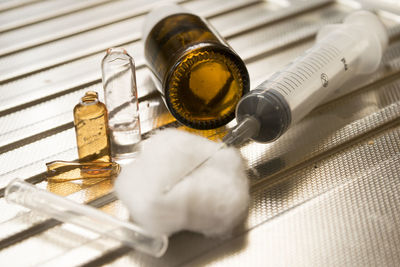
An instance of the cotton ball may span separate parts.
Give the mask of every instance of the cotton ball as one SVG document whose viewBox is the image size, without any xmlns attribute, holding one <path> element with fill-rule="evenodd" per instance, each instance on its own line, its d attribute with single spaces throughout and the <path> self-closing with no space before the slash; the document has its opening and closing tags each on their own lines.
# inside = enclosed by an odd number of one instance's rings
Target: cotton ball
<svg viewBox="0 0 400 267">
<path fill-rule="evenodd" d="M 121 172 L 115 183 L 115 189 L 119 198 L 123 201 L 129 210 L 135 222 L 151 232 L 168 235 L 183 230 L 188 230 L 202 233 L 208 236 L 220 236 L 229 234 L 232 230 L 243 218 L 246 213 L 249 201 L 248 184 L 241 156 L 235 148 L 226 148 L 218 150 L 221 145 L 205 138 L 175 129 L 166 129 L 157 133 L 142 143 L 142 149 L 136 160 L 129 165 L 123 167 Z M 210 155 L 213 155 L 211 159 L 205 162 L 201 167 L 182 179 L 182 177 Z M 168 192 L 164 190 L 172 185 L 173 186 Z"/>
</svg>

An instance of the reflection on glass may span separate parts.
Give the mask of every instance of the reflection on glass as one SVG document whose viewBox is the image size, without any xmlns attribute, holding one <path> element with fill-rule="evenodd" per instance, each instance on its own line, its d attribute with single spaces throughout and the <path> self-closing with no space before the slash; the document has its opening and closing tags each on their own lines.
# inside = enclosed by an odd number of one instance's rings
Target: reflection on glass
<svg viewBox="0 0 400 267">
<path fill-rule="evenodd" d="M 49 182 L 62 182 L 82 179 L 93 178 L 110 178 L 115 176 L 119 174 L 120 170 L 120 164 L 113 162 L 85 162 L 63 161 L 55 161 L 46 163 L 47 169 L 47 177 Z"/>
</svg>

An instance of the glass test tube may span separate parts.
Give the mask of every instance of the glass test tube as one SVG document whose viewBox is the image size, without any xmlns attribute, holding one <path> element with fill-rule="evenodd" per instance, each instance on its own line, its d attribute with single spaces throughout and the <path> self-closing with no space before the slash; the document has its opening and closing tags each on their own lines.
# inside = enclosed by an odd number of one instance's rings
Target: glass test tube
<svg viewBox="0 0 400 267">
<path fill-rule="evenodd" d="M 15 178 L 6 188 L 5 193 L 5 197 L 8 202 L 15 203 L 36 211 L 41 212 L 56 219 L 64 222 L 73 224 L 119 241 L 126 245 L 138 250 L 156 257 L 162 256 L 166 251 L 168 244 L 168 238 L 164 235 L 152 235 L 133 223 L 122 221 L 101 211 L 89 206 L 80 204 L 63 197 L 59 196 L 38 188 L 31 184 Z"/>
<path fill-rule="evenodd" d="M 108 110 L 108 123 L 110 132 L 111 148 L 112 158 L 116 160 L 130 158 L 137 152 L 138 148 L 137 144 L 141 139 L 141 135 L 139 115 L 137 91 L 135 73 L 135 65 L 132 57 L 122 48 L 109 48 L 105 56 L 102 61 L 102 79 L 104 91 L 105 104 Z"/>
</svg>

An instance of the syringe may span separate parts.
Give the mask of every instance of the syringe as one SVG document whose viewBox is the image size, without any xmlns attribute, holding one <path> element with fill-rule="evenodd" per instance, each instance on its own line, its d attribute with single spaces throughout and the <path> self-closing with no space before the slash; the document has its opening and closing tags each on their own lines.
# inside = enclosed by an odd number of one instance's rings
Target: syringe
<svg viewBox="0 0 400 267">
<path fill-rule="evenodd" d="M 289 127 L 299 121 L 327 97 L 346 82 L 362 75 L 373 73 L 379 66 L 383 52 L 387 46 L 388 36 L 385 28 L 377 16 L 367 11 L 358 11 L 345 18 L 342 24 L 327 25 L 318 32 L 315 45 L 304 54 L 296 59 L 283 70 L 276 73 L 242 98 L 236 107 L 236 117 L 238 124 L 227 135 L 223 140 L 225 144 L 239 144 L 249 139 L 259 142 L 270 142 L 275 140 L 285 133 Z"/>
<path fill-rule="evenodd" d="M 164 235 L 151 234 L 140 227 L 132 223 L 120 220 L 112 216 L 98 210 L 90 206 L 77 203 L 73 201 L 40 189 L 31 184 L 15 178 L 6 188 L 5 193 L 5 197 L 7 201 L 35 210 L 50 216 L 60 221 L 73 224 L 116 240 L 121 242 L 125 245 L 156 257 L 162 256 L 166 251 L 168 244 L 168 237 Z"/>
<path fill-rule="evenodd" d="M 213 154 L 198 163 L 174 183 L 165 188 L 164 193 L 168 192 L 175 186 L 213 157 L 215 153 L 229 145 L 238 145 L 250 139 L 259 142 L 271 142 L 279 138 L 292 125 L 299 121 L 326 98 L 346 82 L 359 76 L 372 73 L 377 70 L 381 61 L 382 55 L 388 44 L 388 35 L 386 29 L 377 16 L 370 12 L 362 10 L 353 13 L 346 17 L 342 24 L 327 25 L 318 32 L 315 45 L 288 65 L 284 70 L 274 73 L 270 78 L 248 93 L 240 100 L 236 108 L 236 115 L 237 125 L 223 138 L 223 142 Z"/>
</svg>

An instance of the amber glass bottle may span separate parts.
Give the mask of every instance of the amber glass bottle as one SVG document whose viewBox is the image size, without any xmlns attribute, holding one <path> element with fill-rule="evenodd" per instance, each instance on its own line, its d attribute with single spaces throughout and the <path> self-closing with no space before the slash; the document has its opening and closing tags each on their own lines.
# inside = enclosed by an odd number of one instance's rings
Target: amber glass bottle
<svg viewBox="0 0 400 267">
<path fill-rule="evenodd" d="M 109 162 L 111 161 L 110 152 L 110 147 L 107 124 L 108 123 L 107 116 L 107 111 L 105 105 L 98 100 L 97 92 L 89 91 L 81 98 L 81 102 L 74 107 L 74 120 L 78 150 L 79 157 L 81 161 L 102 161 Z"/>
<path fill-rule="evenodd" d="M 241 59 L 206 21 L 198 16 L 190 13 L 181 7 L 175 5 L 161 6 L 154 10 L 147 16 L 143 33 L 145 45 L 145 57 L 151 70 L 155 77 L 168 108 L 177 120 L 190 127 L 198 129 L 207 129 L 216 128 L 225 124 L 233 119 L 236 105 L 241 97 L 249 91 L 249 76 L 245 65 Z"/>
</svg>

